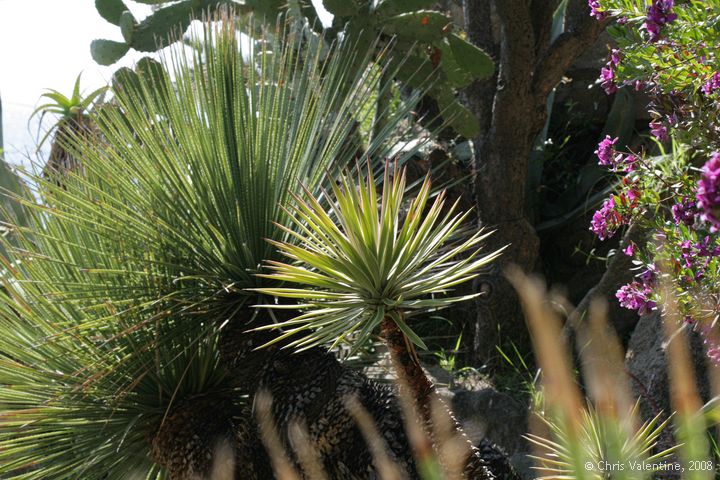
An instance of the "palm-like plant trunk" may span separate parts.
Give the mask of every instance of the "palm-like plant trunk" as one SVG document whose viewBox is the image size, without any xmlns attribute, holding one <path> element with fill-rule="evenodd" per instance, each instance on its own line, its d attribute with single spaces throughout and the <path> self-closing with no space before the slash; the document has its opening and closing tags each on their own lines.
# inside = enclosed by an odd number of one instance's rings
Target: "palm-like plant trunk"
<svg viewBox="0 0 720 480">
<path fill-rule="evenodd" d="M 381 323 L 381 333 L 389 352 L 393 367 L 396 372 L 401 388 L 406 388 L 423 427 L 426 439 L 438 439 L 437 416 L 446 414 L 452 423 L 451 427 L 454 434 L 461 437 L 468 445 L 468 455 L 462 468 L 466 478 L 482 480 L 496 478 L 491 473 L 479 450 L 473 446 L 471 441 L 464 433 L 460 425 L 437 395 L 433 384 L 422 369 L 411 342 L 400 329 L 395 321 L 389 317 L 385 317 Z M 420 459 L 430 453 L 425 451 L 420 451 L 415 453 Z M 431 448 L 421 444 L 413 447 L 424 450 Z M 434 411 L 438 406 L 444 408 L 445 412 Z"/>
</svg>

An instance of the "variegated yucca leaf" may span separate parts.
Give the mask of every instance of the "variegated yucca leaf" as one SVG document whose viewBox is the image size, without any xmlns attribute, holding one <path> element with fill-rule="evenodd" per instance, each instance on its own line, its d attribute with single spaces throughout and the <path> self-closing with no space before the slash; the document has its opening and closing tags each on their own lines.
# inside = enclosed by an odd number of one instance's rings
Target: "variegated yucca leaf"
<svg viewBox="0 0 720 480">
<path fill-rule="evenodd" d="M 480 270 L 499 255 L 499 251 L 481 255 L 480 245 L 488 234 L 482 231 L 469 232 L 464 223 L 470 212 L 457 212 L 458 202 L 446 206 L 446 195 L 442 191 L 432 200 L 431 180 L 426 178 L 413 200 L 405 201 L 406 175 L 404 170 L 386 168 L 381 195 L 377 192 L 372 171 L 363 176 L 359 167 L 358 182 L 346 174 L 319 198 L 306 188 L 304 196 L 294 195 L 295 203 L 287 210 L 292 227 L 280 226 L 293 241 L 270 241 L 289 259 L 289 263 L 269 261 L 268 266 L 274 271 L 261 277 L 299 285 L 257 289 L 264 294 L 299 300 L 304 313 L 294 319 L 264 327 L 282 329 L 276 342 L 302 333 L 287 346 L 303 349 L 325 344 L 334 345 L 352 338 L 353 345 L 361 345 L 386 317 L 390 317 L 413 343 L 425 349 L 423 342 L 406 321 L 419 313 L 443 308 L 453 303 L 474 298 L 475 294 L 456 296 L 448 295 L 454 287 L 475 277 Z M 287 308 L 282 305 L 270 304 L 264 307 Z"/>
</svg>

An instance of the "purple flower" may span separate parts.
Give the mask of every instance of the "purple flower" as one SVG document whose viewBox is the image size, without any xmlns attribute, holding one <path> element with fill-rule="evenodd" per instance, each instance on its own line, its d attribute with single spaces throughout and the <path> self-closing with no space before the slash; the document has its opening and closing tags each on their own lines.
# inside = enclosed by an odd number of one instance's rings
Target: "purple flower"
<svg viewBox="0 0 720 480">
<path fill-rule="evenodd" d="M 635 165 L 639 159 L 636 155 L 627 154 L 622 160 L 622 171 L 627 172 L 632 172 L 636 169 Z"/>
<path fill-rule="evenodd" d="M 630 188 L 627 192 L 627 197 L 631 207 L 637 206 L 636 205 L 638 201 L 641 197 L 641 192 L 636 188 Z"/>
<path fill-rule="evenodd" d="M 702 219 L 711 224 L 711 231 L 716 232 L 720 226 L 720 152 L 715 152 L 702 168 L 702 172 L 697 191 L 697 208 L 703 212 Z"/>
<path fill-rule="evenodd" d="M 720 347 L 716 345 L 710 345 L 707 349 L 707 354 L 708 358 L 712 361 L 714 365 L 719 366 L 720 366 Z"/>
<path fill-rule="evenodd" d="M 720 89 L 720 73 L 714 73 L 708 80 L 701 88 L 701 89 L 706 95 L 710 95 L 716 90 Z"/>
<path fill-rule="evenodd" d="M 651 5 L 648 9 L 647 17 L 643 27 L 649 32 L 651 42 L 656 42 L 660 37 L 660 33 L 661 29 L 665 24 L 673 22 L 677 17 L 677 15 L 671 12 L 673 5 L 673 0 L 653 0 Z"/>
<path fill-rule="evenodd" d="M 613 139 L 607 134 L 605 138 L 599 143 L 597 148 L 594 152 L 597 156 L 599 160 L 599 164 L 605 166 L 614 166 L 616 162 L 615 161 L 615 156 L 614 145 L 618 142 L 619 138 L 617 136 Z"/>
<path fill-rule="evenodd" d="M 694 246 L 697 250 L 699 256 L 704 257 L 713 257 L 720 256 L 720 245 L 717 245 L 711 248 L 710 247 L 711 240 L 710 236 L 705 236 L 703 239 L 694 244 Z"/>
<path fill-rule="evenodd" d="M 692 268 L 693 264 L 694 254 L 692 242 L 688 240 L 680 242 L 680 248 L 682 261 L 684 268 Z"/>
<path fill-rule="evenodd" d="M 698 329 L 703 337 L 703 342 L 706 346 L 706 353 L 708 357 L 716 366 L 720 366 L 720 343 L 718 337 L 717 332 L 713 332 L 711 325 L 705 325 Z"/>
<path fill-rule="evenodd" d="M 588 0 L 588 5 L 591 11 L 590 15 L 599 21 L 601 21 L 607 18 L 607 12 L 601 10 L 602 8 L 599 0 Z"/>
<path fill-rule="evenodd" d="M 639 315 L 644 315 L 656 309 L 656 303 L 649 298 L 653 291 L 646 285 L 641 284 L 640 282 L 635 281 L 622 287 L 616 292 L 616 297 L 619 301 L 621 306 L 633 310 L 637 310 Z"/>
<path fill-rule="evenodd" d="M 613 236 L 616 231 L 623 223 L 623 217 L 615 209 L 615 202 L 613 197 L 611 197 L 605 201 L 601 209 L 595 212 L 591 221 L 591 225 L 590 230 L 596 234 L 600 240 L 604 240 Z"/>
<path fill-rule="evenodd" d="M 631 241 L 623 251 L 626 256 L 633 256 L 635 252 L 636 245 L 635 243 Z"/>
<path fill-rule="evenodd" d="M 696 216 L 695 203 L 693 200 L 687 197 L 683 197 L 681 201 L 671 207 L 672 216 L 676 224 L 683 224 L 687 226 L 691 226 L 694 224 Z"/>
<path fill-rule="evenodd" d="M 638 275 L 638 277 L 642 282 L 646 286 L 650 288 L 654 287 L 656 285 L 657 275 L 657 267 L 653 264 L 649 264 L 643 272 Z"/>
<path fill-rule="evenodd" d="M 669 137 L 668 134 L 668 127 L 661 122 L 657 120 L 653 120 L 648 124 L 651 130 L 651 134 L 656 137 L 657 140 L 661 142 L 667 141 Z"/>
<path fill-rule="evenodd" d="M 602 68 L 600 76 L 601 86 L 604 90 L 607 95 L 611 95 L 617 92 L 618 88 L 614 81 L 615 74 L 612 66 L 609 63 L 607 66 Z"/>
</svg>

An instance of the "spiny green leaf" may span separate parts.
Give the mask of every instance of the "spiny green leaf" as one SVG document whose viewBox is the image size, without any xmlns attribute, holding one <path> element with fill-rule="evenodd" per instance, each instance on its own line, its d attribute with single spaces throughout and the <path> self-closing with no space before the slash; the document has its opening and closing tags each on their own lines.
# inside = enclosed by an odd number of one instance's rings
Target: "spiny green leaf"
<svg viewBox="0 0 720 480">
<path fill-rule="evenodd" d="M 429 8 L 438 2 L 434 0 L 380 0 L 380 1 L 375 9 L 376 14 L 381 17 L 385 17 L 414 11 Z"/>
<path fill-rule="evenodd" d="M 289 219 L 299 223 L 295 236 L 296 243 L 273 242 L 284 255 L 298 263 L 286 264 L 275 261 L 270 262 L 272 272 L 262 277 L 302 285 L 306 288 L 261 288 L 256 290 L 269 295 L 301 299 L 308 312 L 286 323 L 263 327 L 283 329 L 285 339 L 302 330 L 304 337 L 290 344 L 304 348 L 329 342 L 335 344 L 350 337 L 345 332 L 350 329 L 358 335 L 353 341 L 362 344 L 385 316 L 391 318 L 412 342 L 424 348 L 424 343 L 404 321 L 404 317 L 425 310 L 443 308 L 452 303 L 469 299 L 475 295 L 451 297 L 443 296 L 450 288 L 472 279 L 482 267 L 497 256 L 497 252 L 481 257 L 477 249 L 484 236 L 481 231 L 463 238 L 457 234 L 468 213 L 454 213 L 455 205 L 444 212 L 444 195 L 439 193 L 430 207 L 426 207 L 430 194 L 430 180 L 426 178 L 403 218 L 405 172 L 385 170 L 382 195 L 377 195 L 372 169 L 365 176 L 359 170 L 357 183 L 346 174 L 333 184 L 332 204 L 325 206 L 306 191 L 306 199 L 298 199 L 295 205 L 296 214 Z M 359 318 L 358 309 L 367 313 Z"/>
<path fill-rule="evenodd" d="M 486 52 L 454 33 L 448 36 L 448 41 L 454 55 L 453 56 L 458 65 L 475 79 L 481 79 L 489 76 L 493 74 L 495 70 L 494 62 Z"/>
<path fill-rule="evenodd" d="M 130 11 L 125 10 L 122 14 L 119 21 L 120 30 L 124 40 L 128 44 L 132 44 L 134 32 L 137 25 L 135 18 Z"/>
<path fill-rule="evenodd" d="M 128 9 L 123 0 L 95 0 L 95 5 L 98 12 L 103 18 L 112 24 L 119 26 L 122 14 Z"/>
<path fill-rule="evenodd" d="M 109 40 L 100 39 L 91 41 L 91 53 L 92 57 L 98 64 L 107 66 L 116 62 L 126 54 L 130 47 L 128 44 Z"/>
<path fill-rule="evenodd" d="M 417 41 L 429 43 L 436 42 L 451 32 L 452 20 L 447 16 L 439 12 L 427 10 L 401 14 L 383 19 L 383 26 L 386 32 L 408 38 Z"/>
</svg>

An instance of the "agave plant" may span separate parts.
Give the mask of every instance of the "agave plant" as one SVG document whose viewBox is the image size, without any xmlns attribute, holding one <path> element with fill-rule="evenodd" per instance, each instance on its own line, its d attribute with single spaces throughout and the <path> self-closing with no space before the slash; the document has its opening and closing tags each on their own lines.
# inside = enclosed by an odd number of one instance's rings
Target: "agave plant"
<svg viewBox="0 0 720 480">
<path fill-rule="evenodd" d="M 258 302 L 247 289 L 270 284 L 258 276 L 262 262 L 279 256 L 265 238 L 289 243 L 293 237 L 290 216 L 281 209 L 302 182 L 310 193 L 319 194 L 327 172 L 353 161 L 359 145 L 353 140 L 361 105 L 377 93 L 377 78 L 348 67 L 356 64 L 342 41 L 328 52 L 306 31 L 257 38 L 252 47 L 238 40 L 230 22 L 208 23 L 196 39 L 203 48 L 188 55 L 177 49 L 161 60 L 165 75 L 140 75 L 115 90 L 112 104 L 91 114 L 98 136 L 69 133 L 67 150 L 82 161 L 82 171 L 70 171 L 60 186 L 42 175 L 30 178 L 35 190 L 13 198 L 27 210 L 28 227 L 11 221 L 19 245 L 4 244 L 8 252 L 0 293 L 0 477 L 33 479 L 180 478 L 210 477 L 217 444 L 229 447 L 238 463 L 249 454 L 236 445 L 247 402 L 241 386 L 229 381 L 220 354 L 220 335 L 227 326 L 245 320 L 248 304 Z M 363 146 L 369 157 L 382 160 L 403 139 L 392 128 Z M 413 106 L 407 103 L 390 121 L 397 128 Z M 262 30 L 246 24 L 244 31 Z"/>
<path fill-rule="evenodd" d="M 414 317 L 476 296 L 446 296 L 455 286 L 470 280 L 485 266 L 500 254 L 499 250 L 482 256 L 480 246 L 487 233 L 482 231 L 469 232 L 462 226 L 469 213 L 457 212 L 457 203 L 446 207 L 444 192 L 439 193 L 431 203 L 431 178 L 426 177 L 415 198 L 405 208 L 406 170 L 386 168 L 381 195 L 377 193 L 372 169 L 355 182 L 348 173 L 341 176 L 338 184 L 332 184 L 332 195 L 326 194 L 320 200 L 306 188 L 304 197 L 294 195 L 295 201 L 287 213 L 293 227 L 278 225 L 293 241 L 269 241 L 293 262 L 267 261 L 272 273 L 260 277 L 301 285 L 297 287 L 260 288 L 256 290 L 268 295 L 299 300 L 304 313 L 290 320 L 264 326 L 260 329 L 278 329 L 282 333 L 270 344 L 294 337 L 286 346 L 300 350 L 320 345 L 334 346 L 346 340 L 359 347 L 379 328 L 401 383 L 408 387 L 429 434 L 433 429 L 432 401 L 434 386 L 421 369 L 413 344 L 426 349 L 422 340 L 411 327 Z M 267 303 L 265 307 L 288 308 L 282 305 Z"/>
</svg>

